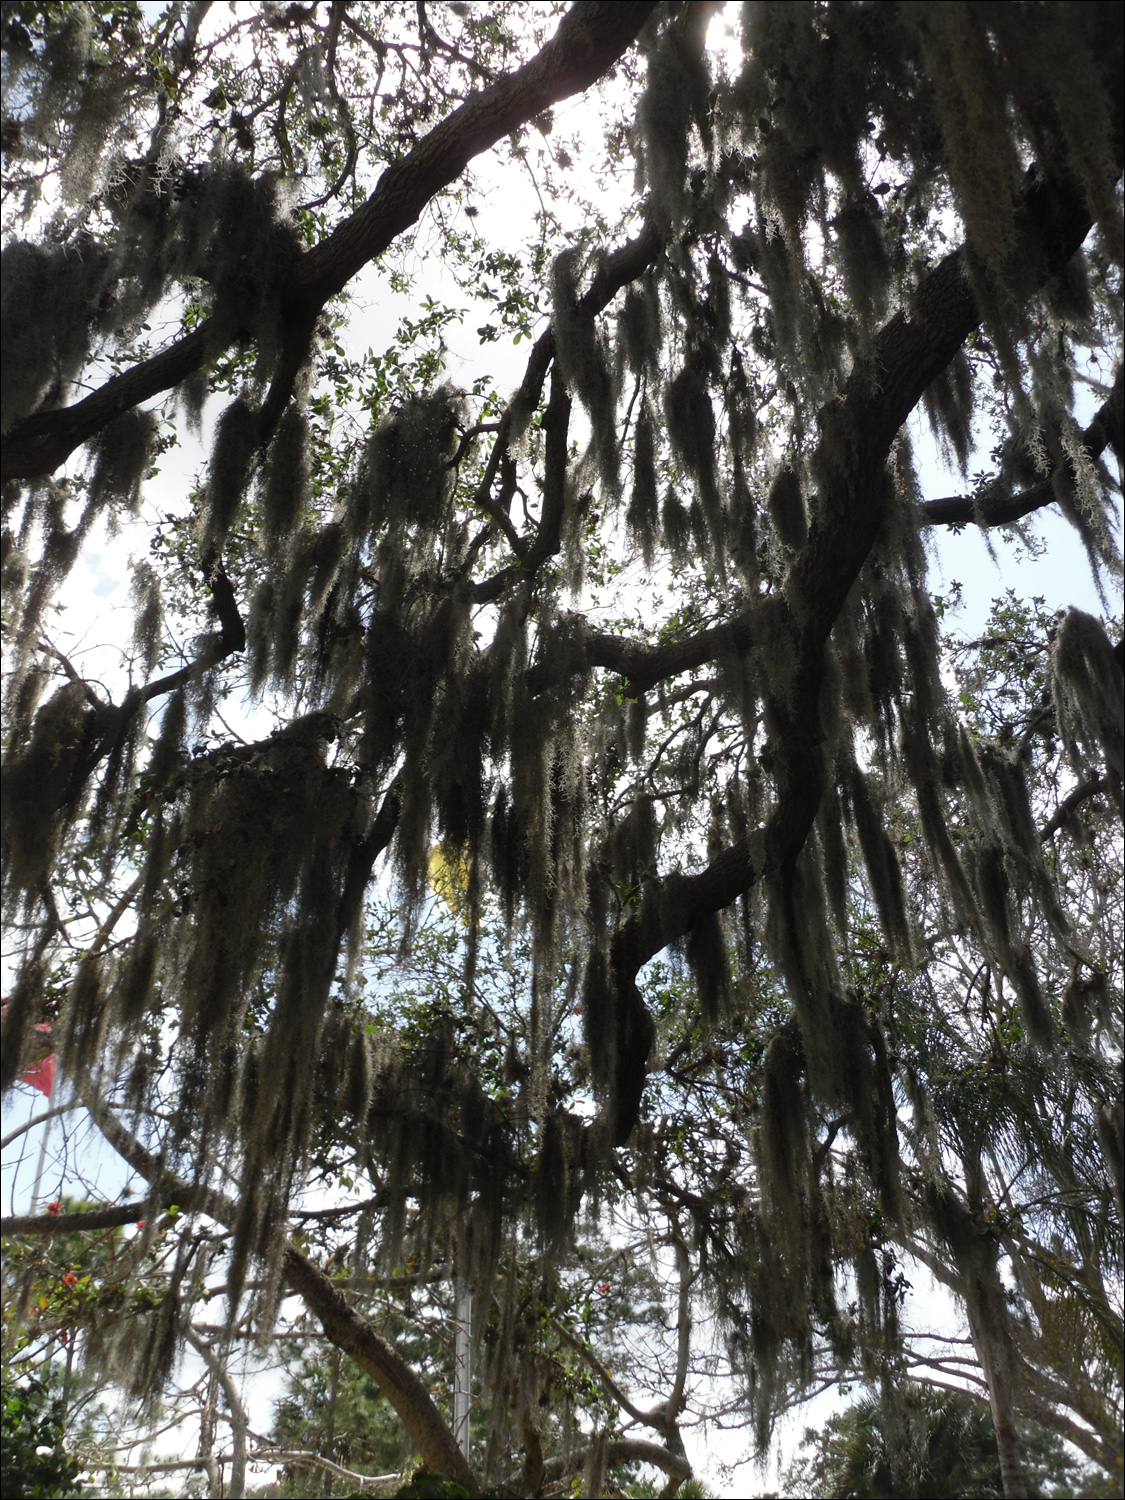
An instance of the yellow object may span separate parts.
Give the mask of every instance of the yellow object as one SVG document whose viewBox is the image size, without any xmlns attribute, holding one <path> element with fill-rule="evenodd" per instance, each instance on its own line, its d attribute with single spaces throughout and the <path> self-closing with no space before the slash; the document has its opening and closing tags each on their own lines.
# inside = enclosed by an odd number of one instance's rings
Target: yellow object
<svg viewBox="0 0 1125 1500">
<path fill-rule="evenodd" d="M 468 858 L 451 846 L 438 843 L 430 852 L 428 866 L 428 882 L 435 893 L 445 901 L 452 914 L 468 926 L 468 890 L 470 867 Z"/>
</svg>

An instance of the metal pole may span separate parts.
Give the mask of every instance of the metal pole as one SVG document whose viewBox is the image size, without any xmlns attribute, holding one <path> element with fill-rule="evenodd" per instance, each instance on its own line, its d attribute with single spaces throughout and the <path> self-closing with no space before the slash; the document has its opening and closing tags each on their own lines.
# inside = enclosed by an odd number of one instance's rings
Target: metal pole
<svg viewBox="0 0 1125 1500">
<path fill-rule="evenodd" d="M 467 1462 L 469 1458 L 470 1436 L 471 1334 L 471 1293 L 467 1280 L 457 1271 L 454 1278 L 454 1318 L 455 1340 L 453 1427 L 455 1437 Z"/>
<path fill-rule="evenodd" d="M 45 1168 L 48 1143 L 54 1121 L 53 1116 L 45 1121 L 31 1198 L 30 1214 L 35 1215 L 41 1195 L 42 1180 Z M 59 1070 L 57 1062 L 52 1076 L 50 1092 L 48 1096 L 48 1110 L 54 1109 L 59 1080 Z"/>
</svg>

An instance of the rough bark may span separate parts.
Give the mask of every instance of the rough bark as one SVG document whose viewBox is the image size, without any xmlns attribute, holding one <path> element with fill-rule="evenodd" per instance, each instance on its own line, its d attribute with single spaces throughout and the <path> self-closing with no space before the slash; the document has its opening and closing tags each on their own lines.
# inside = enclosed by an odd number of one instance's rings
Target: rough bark
<svg viewBox="0 0 1125 1500">
<path fill-rule="evenodd" d="M 558 101 L 591 86 L 634 42 L 654 6 L 654 0 L 581 0 L 567 11 L 553 36 L 533 59 L 482 91 L 471 95 L 399 162 L 389 167 L 364 205 L 295 262 L 282 298 L 286 329 L 284 353 L 267 402 L 266 428 L 281 415 L 320 310 L 363 266 L 380 254 L 417 219 L 429 201 L 458 177 L 471 159 Z M 33 414 L 6 436 L 0 461 L 1 479 L 31 478 L 54 472 L 76 448 L 130 408 L 176 385 L 220 352 L 210 319 L 165 350 L 113 378 L 73 406 Z"/>
<path fill-rule="evenodd" d="M 775 808 L 760 836 L 731 845 L 697 875 L 669 877 L 646 894 L 640 909 L 614 936 L 611 947 L 612 980 L 618 1004 L 617 1072 L 625 1091 L 613 1101 L 612 1138 L 622 1144 L 637 1121 L 652 1030 L 635 985 L 638 969 L 668 944 L 684 936 L 700 919 L 728 906 L 765 875 L 790 871 L 810 833 L 822 793 L 820 698 L 826 672 L 825 643 L 878 534 L 888 497 L 884 466 L 897 433 L 932 381 L 941 373 L 982 319 L 968 274 L 965 251 L 960 248 L 947 255 L 920 283 L 912 309 L 896 313 L 876 336 L 870 356 L 856 364 L 841 396 L 819 413 L 821 436 L 809 465 L 819 480 L 807 539 L 784 578 L 783 596 L 726 625 L 665 647 L 622 642 L 615 656 L 610 637 L 595 637 L 596 664 L 620 671 L 642 688 L 722 655 L 736 630 L 738 647 L 753 643 L 755 630 L 788 634 L 794 670 L 787 698 L 768 704 L 774 725 L 770 746 L 777 765 Z M 1029 297 L 1076 254 L 1093 223 L 1076 185 L 1041 180 L 1031 171 L 1018 217 L 1013 263 L 1020 265 L 1019 292 Z"/>
</svg>

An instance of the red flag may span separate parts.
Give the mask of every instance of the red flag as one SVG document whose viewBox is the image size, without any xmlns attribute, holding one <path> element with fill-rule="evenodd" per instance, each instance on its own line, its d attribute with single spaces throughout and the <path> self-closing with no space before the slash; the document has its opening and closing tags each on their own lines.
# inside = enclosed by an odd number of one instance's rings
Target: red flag
<svg viewBox="0 0 1125 1500">
<path fill-rule="evenodd" d="M 45 1058 L 19 1077 L 19 1081 L 38 1090 L 50 1099 L 53 1086 L 57 1057 L 53 1054 Z"/>
<path fill-rule="evenodd" d="M 57 1057 L 52 1053 L 41 1057 L 19 1076 L 18 1081 L 27 1084 L 50 1098 L 54 1081 Z M 52 1029 L 50 1023 L 35 1023 L 34 1029 L 40 1033 L 49 1035 Z M 0 1020 L 6 1012 L 7 1005 L 0 1007 Z"/>
</svg>

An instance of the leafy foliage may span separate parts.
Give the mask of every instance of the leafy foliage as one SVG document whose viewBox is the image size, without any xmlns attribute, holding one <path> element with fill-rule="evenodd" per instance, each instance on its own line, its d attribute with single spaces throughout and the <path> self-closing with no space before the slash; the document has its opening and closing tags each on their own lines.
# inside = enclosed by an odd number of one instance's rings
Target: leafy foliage
<svg viewBox="0 0 1125 1500">
<path fill-rule="evenodd" d="M 1002 1494 L 1000 1469 L 988 1411 L 961 1394 L 907 1387 L 892 1405 L 877 1397 L 866 1397 L 830 1420 L 820 1432 L 806 1431 L 804 1446 L 813 1452 L 797 1460 L 784 1477 L 786 1494 L 831 1495 L 846 1500 L 850 1497 L 990 1497 Z M 1058 1439 L 1046 1433 L 1024 1432 L 1033 1495 L 1084 1494 L 1092 1476 L 1083 1476 Z"/>
<path fill-rule="evenodd" d="M 64 1446 L 65 1429 L 59 1400 L 51 1397 L 42 1381 L 26 1372 L 19 1378 L 6 1369 L 3 1383 L 0 1455 L 0 1484 L 5 1495 L 17 1500 L 50 1500 L 54 1497 L 70 1497 L 89 1493 L 77 1482 L 82 1464 L 66 1452 Z"/>
</svg>

